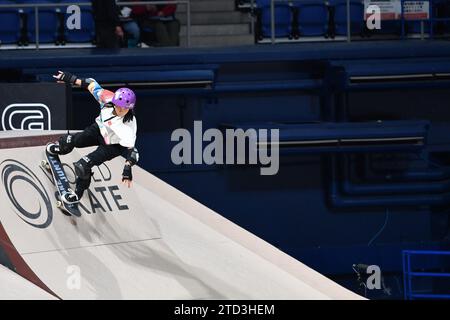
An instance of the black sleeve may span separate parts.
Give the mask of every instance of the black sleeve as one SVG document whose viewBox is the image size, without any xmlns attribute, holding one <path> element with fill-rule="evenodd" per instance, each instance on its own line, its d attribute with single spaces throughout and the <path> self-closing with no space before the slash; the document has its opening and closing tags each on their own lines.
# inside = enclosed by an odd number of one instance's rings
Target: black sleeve
<svg viewBox="0 0 450 320">
<path fill-rule="evenodd" d="M 116 4 L 115 0 L 92 0 L 92 7 L 94 19 L 97 23 L 104 23 L 110 24 L 116 26 L 121 25 L 119 16 L 120 14 L 119 8 Z"/>
<path fill-rule="evenodd" d="M 112 10 L 111 15 L 111 19 L 113 23 L 115 26 L 119 26 L 121 25 L 120 16 L 120 10 L 118 6 L 117 5 L 115 0 L 111 0 L 112 4 L 111 8 Z"/>
</svg>

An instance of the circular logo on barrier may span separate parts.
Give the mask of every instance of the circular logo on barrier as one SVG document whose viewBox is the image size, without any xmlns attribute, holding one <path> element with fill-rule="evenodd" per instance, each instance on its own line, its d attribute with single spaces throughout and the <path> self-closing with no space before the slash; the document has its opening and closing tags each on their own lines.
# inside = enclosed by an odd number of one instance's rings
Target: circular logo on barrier
<svg viewBox="0 0 450 320">
<path fill-rule="evenodd" d="M 48 195 L 43 185 L 37 177 L 27 166 L 16 160 L 9 159 L 4 161 L 0 164 L 1 172 L 1 180 L 6 193 L 9 199 L 15 208 L 16 214 L 24 221 L 28 224 L 38 228 L 46 228 L 51 224 L 53 216 L 52 206 Z"/>
</svg>

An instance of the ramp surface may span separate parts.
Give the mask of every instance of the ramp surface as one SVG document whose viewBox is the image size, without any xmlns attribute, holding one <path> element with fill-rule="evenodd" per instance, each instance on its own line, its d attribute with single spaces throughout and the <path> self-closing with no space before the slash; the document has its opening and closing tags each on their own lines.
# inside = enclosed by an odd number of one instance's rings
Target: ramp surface
<svg viewBox="0 0 450 320">
<path fill-rule="evenodd" d="M 81 201 L 81 217 L 77 218 L 65 215 L 55 207 L 55 189 L 47 172 L 38 166 L 44 155 L 43 145 L 57 136 L 55 132 L 9 132 L 0 134 L 0 262 L 14 266 L 18 274 L 55 297 L 63 299 L 361 299 L 361 297 L 342 287 L 199 203 L 137 166 L 133 169 L 134 185 L 129 189 L 120 184 L 124 158 L 117 158 L 99 167 L 95 167 L 92 185 Z M 74 182 L 73 163 L 94 148 L 75 149 L 71 154 L 61 157 L 70 181 Z"/>
<path fill-rule="evenodd" d="M 54 296 L 43 290 L 35 285 L 14 272 L 1 265 L 0 266 L 0 300 L 14 300 L 18 299 L 35 300 L 52 300 L 56 299 Z"/>
</svg>

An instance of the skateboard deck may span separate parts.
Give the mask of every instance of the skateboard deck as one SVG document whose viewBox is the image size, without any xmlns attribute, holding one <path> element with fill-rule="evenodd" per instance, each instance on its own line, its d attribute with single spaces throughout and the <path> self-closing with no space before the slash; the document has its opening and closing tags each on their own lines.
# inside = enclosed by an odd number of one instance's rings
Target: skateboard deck
<svg viewBox="0 0 450 320">
<path fill-rule="evenodd" d="M 70 184 L 60 160 L 59 156 L 50 154 L 45 150 L 46 159 L 41 161 L 41 166 L 52 173 L 53 181 L 57 191 L 55 194 L 56 198 L 56 206 L 64 212 L 77 217 L 81 216 L 78 206 L 78 202 L 69 203 L 63 202 L 63 196 L 68 193 L 70 188 Z"/>
</svg>

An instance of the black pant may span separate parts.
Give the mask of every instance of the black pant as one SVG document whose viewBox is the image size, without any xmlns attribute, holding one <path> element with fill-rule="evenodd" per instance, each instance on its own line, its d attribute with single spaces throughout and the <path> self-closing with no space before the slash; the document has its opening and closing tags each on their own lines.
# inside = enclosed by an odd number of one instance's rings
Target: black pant
<svg viewBox="0 0 450 320">
<path fill-rule="evenodd" d="M 91 181 L 92 172 L 91 168 L 94 166 L 98 166 L 104 162 L 112 159 L 120 155 L 125 155 L 127 150 L 128 149 L 118 144 L 106 145 L 99 129 L 98 125 L 94 123 L 83 131 L 75 134 L 62 136 L 59 141 L 60 150 L 59 154 L 67 154 L 71 152 L 74 147 L 81 148 L 95 146 L 99 146 L 96 150 L 87 155 L 88 160 L 84 157 L 74 164 L 77 176 L 76 181 L 76 189 L 75 191 L 79 198 L 81 198 L 85 190 L 88 189 Z"/>
<path fill-rule="evenodd" d="M 149 28 L 154 30 L 155 43 L 152 45 L 157 46 L 179 46 L 179 38 L 180 24 L 178 20 L 163 21 L 157 20 L 145 19 L 140 21 L 140 25 L 142 29 Z"/>
<path fill-rule="evenodd" d="M 102 48 L 115 49 L 120 48 L 120 38 L 116 35 L 115 30 L 115 26 L 112 25 L 98 24 L 96 26 L 96 44 L 98 48 Z"/>
<path fill-rule="evenodd" d="M 106 145 L 102 136 L 99 129 L 98 125 L 95 123 L 88 127 L 82 132 L 77 133 L 73 135 L 72 140 L 72 146 L 74 147 L 81 148 L 95 146 L 99 147 L 95 150 L 86 156 L 91 160 L 92 165 L 96 165 L 97 166 L 116 157 L 125 153 L 127 148 L 117 144 Z"/>
</svg>

